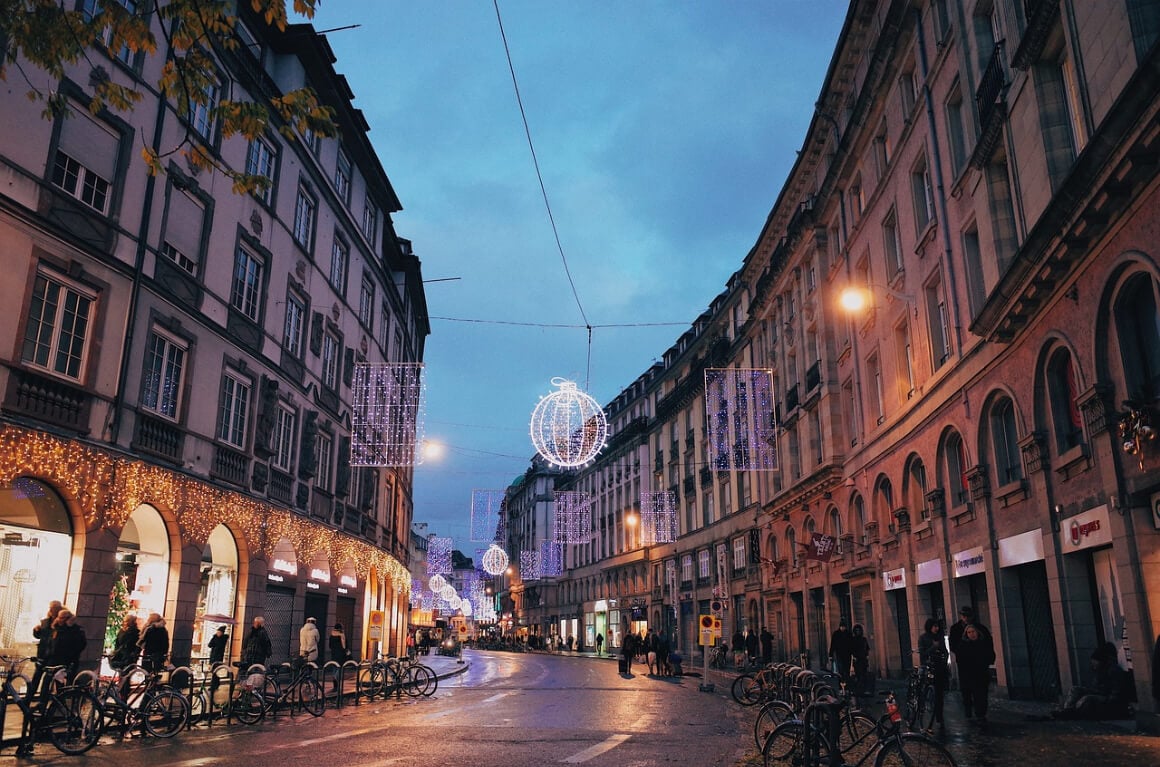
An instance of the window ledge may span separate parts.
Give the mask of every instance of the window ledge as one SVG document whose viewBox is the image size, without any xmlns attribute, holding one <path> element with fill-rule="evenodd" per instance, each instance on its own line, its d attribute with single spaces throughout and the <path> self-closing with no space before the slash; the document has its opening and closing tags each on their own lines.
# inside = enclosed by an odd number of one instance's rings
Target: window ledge
<svg viewBox="0 0 1160 767">
<path fill-rule="evenodd" d="M 974 509 L 971 505 L 967 504 L 959 507 L 952 508 L 949 513 L 950 518 L 956 527 L 974 520 L 976 515 Z"/>
<path fill-rule="evenodd" d="M 1090 467 L 1089 453 L 1085 444 L 1081 443 L 1067 450 L 1058 457 L 1056 471 L 1061 476 L 1066 479 Z"/>
<path fill-rule="evenodd" d="M 1005 507 L 1027 497 L 1027 489 L 1025 481 L 1021 479 L 1008 483 L 997 488 L 994 493 L 994 497 L 1001 501 Z"/>
</svg>

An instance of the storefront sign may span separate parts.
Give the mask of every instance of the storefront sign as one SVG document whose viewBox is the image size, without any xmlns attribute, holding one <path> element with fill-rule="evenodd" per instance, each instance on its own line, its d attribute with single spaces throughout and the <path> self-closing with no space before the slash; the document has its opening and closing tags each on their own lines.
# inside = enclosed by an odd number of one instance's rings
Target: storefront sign
<svg viewBox="0 0 1160 767">
<path fill-rule="evenodd" d="M 916 570 L 916 583 L 920 585 L 930 583 L 938 582 L 942 580 L 943 574 L 942 561 L 938 559 L 933 559 L 928 561 L 918 563 Z"/>
<path fill-rule="evenodd" d="M 905 568 L 898 568 L 898 569 L 887 571 L 883 573 L 884 588 L 886 591 L 906 588 Z"/>
<path fill-rule="evenodd" d="M 337 590 L 338 594 L 343 595 L 349 594 L 349 590 L 345 588 L 342 587 L 338 587 Z"/>
<path fill-rule="evenodd" d="M 313 590 L 320 590 L 320 584 L 310 581 L 308 581 L 306 585 L 308 589 Z"/>
<path fill-rule="evenodd" d="M 1009 538 L 1000 539 L 998 543 L 999 551 L 999 567 L 1008 567 L 1042 560 L 1044 559 L 1043 538 L 1042 530 L 1038 528 Z"/>
<path fill-rule="evenodd" d="M 329 572 L 320 568 L 312 568 L 310 572 L 310 579 L 323 583 L 330 583 L 330 577 Z"/>
<path fill-rule="evenodd" d="M 339 579 L 339 583 L 343 586 L 350 588 L 357 588 L 357 577 L 343 574 Z"/>
<path fill-rule="evenodd" d="M 373 610 L 369 612 L 368 621 L 368 639 L 374 641 L 381 641 L 383 634 L 383 627 L 385 616 L 384 612 Z"/>
<path fill-rule="evenodd" d="M 985 569 L 985 558 L 983 548 L 979 546 L 953 554 L 954 577 L 958 578 L 983 573 Z"/>
<path fill-rule="evenodd" d="M 271 582 L 281 583 L 285 581 L 284 576 L 276 573 L 267 573 L 267 580 Z"/>
<path fill-rule="evenodd" d="M 1062 521 L 1060 534 L 1061 538 L 1061 547 L 1064 553 L 1081 550 L 1093 547 L 1111 544 L 1112 540 L 1108 508 L 1105 504 Z"/>
<path fill-rule="evenodd" d="M 594 608 L 596 612 L 606 612 L 608 608 L 607 600 L 597 600 Z"/>
<path fill-rule="evenodd" d="M 297 567 L 296 563 L 275 557 L 271 564 L 271 569 L 276 571 L 293 575 L 297 575 Z"/>
</svg>

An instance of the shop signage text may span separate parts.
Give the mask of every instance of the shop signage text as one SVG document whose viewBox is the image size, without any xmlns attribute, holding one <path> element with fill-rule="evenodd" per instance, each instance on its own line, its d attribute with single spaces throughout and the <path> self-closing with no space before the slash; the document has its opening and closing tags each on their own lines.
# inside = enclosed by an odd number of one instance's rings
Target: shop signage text
<svg viewBox="0 0 1160 767">
<path fill-rule="evenodd" d="M 982 547 L 974 547 L 974 548 L 953 554 L 954 570 L 954 576 L 958 578 L 985 572 L 985 559 Z"/>
<path fill-rule="evenodd" d="M 271 569 L 276 571 L 294 575 L 297 574 L 297 564 L 280 558 L 275 558 L 271 564 Z"/>
<path fill-rule="evenodd" d="M 312 568 L 310 572 L 310 579 L 323 583 L 330 583 L 330 577 L 329 572 L 320 568 Z"/>
<path fill-rule="evenodd" d="M 883 572 L 884 590 L 892 590 L 905 588 L 906 584 L 905 573 L 905 568 L 900 568 Z"/>
</svg>

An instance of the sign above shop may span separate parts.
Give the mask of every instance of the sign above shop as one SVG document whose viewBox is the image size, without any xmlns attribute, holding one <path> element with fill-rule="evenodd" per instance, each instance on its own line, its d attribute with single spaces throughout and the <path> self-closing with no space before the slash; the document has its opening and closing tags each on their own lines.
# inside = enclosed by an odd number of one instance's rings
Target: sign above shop
<svg viewBox="0 0 1160 767">
<path fill-rule="evenodd" d="M 322 583 L 330 583 L 330 575 L 328 571 L 320 568 L 312 568 L 310 572 L 310 579 Z"/>
<path fill-rule="evenodd" d="M 905 568 L 899 568 L 894 570 L 886 571 L 883 574 L 884 590 L 891 590 L 902 589 L 906 587 Z"/>
<path fill-rule="evenodd" d="M 938 559 L 933 559 L 927 561 L 918 563 L 916 570 L 916 583 L 920 585 L 930 583 L 938 582 L 942 580 L 943 574 L 942 561 Z"/>
<path fill-rule="evenodd" d="M 1043 535 L 1042 530 L 1038 528 L 1021 534 L 1002 539 L 998 541 L 1000 567 L 1007 567 L 1044 560 Z"/>
<path fill-rule="evenodd" d="M 296 563 L 284 559 L 276 558 L 271 562 L 270 568 L 276 571 L 293 575 L 297 575 L 297 567 Z"/>
<path fill-rule="evenodd" d="M 339 581 L 340 585 L 350 588 L 357 588 L 357 578 L 354 576 L 345 574 L 340 576 Z"/>
<path fill-rule="evenodd" d="M 1069 518 L 1062 521 L 1060 533 L 1062 550 L 1066 553 L 1111 544 L 1112 538 L 1107 504 L 1095 508 Z"/>
<path fill-rule="evenodd" d="M 983 573 L 985 569 L 985 558 L 983 548 L 979 546 L 953 554 L 954 577 L 958 578 Z"/>
</svg>

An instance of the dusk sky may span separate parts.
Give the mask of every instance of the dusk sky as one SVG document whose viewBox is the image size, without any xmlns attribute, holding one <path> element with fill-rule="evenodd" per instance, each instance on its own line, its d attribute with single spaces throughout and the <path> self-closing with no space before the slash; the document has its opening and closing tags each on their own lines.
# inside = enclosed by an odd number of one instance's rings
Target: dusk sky
<svg viewBox="0 0 1160 767">
<path fill-rule="evenodd" d="M 469 542 L 472 489 L 502 490 L 526 470 L 535 451 L 529 436 L 529 416 L 556 376 L 574 380 L 603 406 L 649 368 L 708 306 L 750 252 L 800 148 L 848 6 L 836 0 L 498 1 L 498 7 L 560 245 L 553 231 L 527 140 L 494 4 L 489 0 L 416 2 L 325 0 L 313 22 L 319 31 L 360 24 L 327 36 L 371 129 L 370 137 L 404 209 L 392 217 L 399 235 L 411 240 L 427 281 L 426 292 L 432 328 L 426 347 L 426 436 L 448 448 L 441 459 L 427 461 L 415 471 L 414 520 L 454 540 L 468 557 L 486 544 Z M 561 248 L 579 296 L 579 307 L 561 259 Z M 590 368 L 587 325 L 593 325 Z"/>
</svg>

